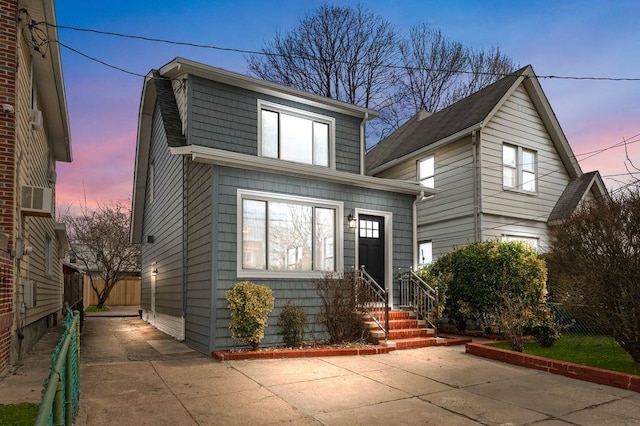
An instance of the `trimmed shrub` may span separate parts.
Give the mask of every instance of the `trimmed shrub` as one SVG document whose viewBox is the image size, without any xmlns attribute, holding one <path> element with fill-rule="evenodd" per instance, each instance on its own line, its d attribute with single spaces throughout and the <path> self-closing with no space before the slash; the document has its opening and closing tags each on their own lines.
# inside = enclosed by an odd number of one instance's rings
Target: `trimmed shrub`
<svg viewBox="0 0 640 426">
<path fill-rule="evenodd" d="M 547 306 L 542 305 L 538 307 L 534 320 L 527 326 L 526 333 L 532 335 L 538 344 L 543 347 L 551 347 L 561 336 L 560 330 L 564 328 L 563 326 L 559 324 L 554 315 Z"/>
<path fill-rule="evenodd" d="M 521 242 L 486 241 L 472 244 L 448 253 L 440 258 L 427 271 L 445 285 L 446 297 L 445 314 L 460 331 L 465 331 L 469 322 L 478 323 L 485 331 L 489 331 L 497 325 L 514 343 L 514 350 L 519 347 L 524 330 L 536 316 L 538 312 L 537 308 L 544 300 L 546 292 L 546 266 L 531 247 Z"/>
<path fill-rule="evenodd" d="M 231 320 L 229 324 L 229 328 L 233 339 L 251 345 L 253 350 L 257 350 L 259 343 L 264 337 L 264 332 L 267 326 L 268 318 L 269 313 L 273 310 L 274 304 L 274 298 L 272 289 L 266 286 L 257 284 L 247 281 L 238 282 L 231 290 L 226 291 L 226 296 L 231 315 Z"/>
<path fill-rule="evenodd" d="M 304 338 L 304 332 L 307 321 L 307 316 L 302 307 L 297 306 L 290 301 L 283 306 L 283 307 L 278 319 L 278 325 L 285 344 L 290 347 L 299 346 L 302 342 Z"/>
<path fill-rule="evenodd" d="M 317 321 L 325 326 L 329 335 L 329 343 L 354 342 L 367 340 L 370 334 L 360 313 L 356 309 L 358 298 L 353 274 L 340 275 L 328 273 L 322 279 L 313 280 L 321 300 L 320 311 L 317 316 Z"/>
</svg>

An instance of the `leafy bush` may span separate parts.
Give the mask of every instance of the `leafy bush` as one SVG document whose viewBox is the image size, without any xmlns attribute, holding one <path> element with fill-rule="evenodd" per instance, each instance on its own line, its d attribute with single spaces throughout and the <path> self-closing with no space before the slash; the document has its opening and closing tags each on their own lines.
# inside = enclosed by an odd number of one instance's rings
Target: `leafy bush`
<svg viewBox="0 0 640 426">
<path fill-rule="evenodd" d="M 357 295 L 355 281 L 355 275 L 349 273 L 342 276 L 328 273 L 322 279 L 313 280 L 321 300 L 320 311 L 317 316 L 317 320 L 327 328 L 330 343 L 354 342 L 368 339 L 369 331 L 366 327 L 361 314 L 356 311 L 357 301 Z"/>
<path fill-rule="evenodd" d="M 290 301 L 283 306 L 283 307 L 278 319 L 278 326 L 281 328 L 280 332 L 286 345 L 290 347 L 299 346 L 303 340 L 305 327 L 307 323 L 307 316 L 302 307 L 297 306 Z"/>
<path fill-rule="evenodd" d="M 273 291 L 269 287 L 252 283 L 248 281 L 243 281 L 238 283 L 230 290 L 226 291 L 226 296 L 231 315 L 231 320 L 229 324 L 229 328 L 233 339 L 249 344 L 256 350 L 260 342 L 264 337 L 264 332 L 267 326 L 268 316 L 273 309 L 274 305 Z"/>
<path fill-rule="evenodd" d="M 526 333 L 533 336 L 540 346 L 545 347 L 551 347 L 561 336 L 560 331 L 563 327 L 556 321 L 555 317 L 547 306 L 542 305 L 538 307 L 535 317 L 526 328 Z"/>
<path fill-rule="evenodd" d="M 529 245 L 519 242 L 486 241 L 472 244 L 448 253 L 433 264 L 429 271 L 446 289 L 446 297 L 445 314 L 461 332 L 465 330 L 469 322 L 476 322 L 486 330 L 497 324 L 517 347 L 520 343 L 525 328 L 537 313 L 536 307 L 544 301 L 546 290 L 546 266 Z"/>
<path fill-rule="evenodd" d="M 591 312 L 593 321 L 631 355 L 635 362 L 640 363 L 640 324 L 638 306 L 640 294 L 640 187 L 637 183 L 611 197 L 605 197 L 586 204 L 574 214 L 560 224 L 551 228 L 551 244 L 548 262 L 555 300 L 571 311 L 571 306 L 581 306 Z"/>
</svg>

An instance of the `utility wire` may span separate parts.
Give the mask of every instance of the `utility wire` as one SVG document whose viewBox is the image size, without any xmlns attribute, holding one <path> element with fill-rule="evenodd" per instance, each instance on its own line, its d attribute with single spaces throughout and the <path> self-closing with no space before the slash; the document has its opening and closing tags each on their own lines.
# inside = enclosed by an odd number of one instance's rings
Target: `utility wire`
<svg viewBox="0 0 640 426">
<path fill-rule="evenodd" d="M 116 32 L 62 25 L 56 25 L 42 20 L 34 25 L 42 24 L 60 29 L 64 29 L 81 32 L 91 33 L 123 38 L 175 45 L 184 46 L 230 52 L 264 56 L 272 56 L 308 60 L 319 60 L 312 56 L 305 56 L 285 55 L 261 51 L 244 49 L 225 47 L 213 45 L 179 41 L 121 33 Z M 381 67 L 393 69 L 404 69 L 443 72 L 453 72 L 461 74 L 471 74 L 497 76 L 503 76 L 515 75 L 511 73 L 481 72 L 421 67 L 414 67 L 391 64 L 382 64 Z M 547 75 L 535 75 L 539 79 L 589 80 L 602 81 L 640 81 L 640 78 L 624 77 L 571 76 Z M 355 63 L 349 62 L 348 65 L 371 65 L 363 61 Z M 135 73 L 124 71 L 130 74 L 135 74 Z M 114 68 L 118 69 L 123 70 L 117 67 Z"/>
</svg>

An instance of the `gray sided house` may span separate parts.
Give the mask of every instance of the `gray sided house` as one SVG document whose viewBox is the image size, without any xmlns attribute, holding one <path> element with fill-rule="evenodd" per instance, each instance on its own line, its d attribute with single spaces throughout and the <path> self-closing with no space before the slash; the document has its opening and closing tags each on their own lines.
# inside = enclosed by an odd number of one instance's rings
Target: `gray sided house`
<svg viewBox="0 0 640 426">
<path fill-rule="evenodd" d="M 132 220 L 132 240 L 142 246 L 142 304 L 144 319 L 203 353 L 236 346 L 228 331 L 229 315 L 225 292 L 244 279 L 272 287 L 276 303 L 263 344 L 281 343 L 276 322 L 282 306 L 290 300 L 303 307 L 311 319 L 318 311 L 320 302 L 312 280 L 330 272 L 341 273 L 363 264 L 379 283 L 390 287 L 393 304 L 397 304 L 397 292 L 392 285 L 395 268 L 412 266 L 416 242 L 413 220 L 416 200 L 437 192 L 415 183 L 364 175 L 365 122 L 377 114 L 373 111 L 179 58 L 148 74 L 144 84 L 139 117 Z M 355 229 L 350 227 L 348 216 L 356 217 Z M 321 332 L 315 324 L 313 332 Z"/>
<path fill-rule="evenodd" d="M 527 66 L 487 87 L 434 114 L 423 112 L 417 114 L 396 131 L 369 151 L 366 156 L 367 174 L 379 177 L 418 182 L 425 188 L 437 188 L 441 192 L 417 205 L 417 265 L 426 264 L 455 247 L 483 240 L 524 240 L 543 252 L 548 246 L 548 226 L 567 217 L 582 203 L 608 194 L 598 172 L 583 173 L 531 66 Z"/>
</svg>

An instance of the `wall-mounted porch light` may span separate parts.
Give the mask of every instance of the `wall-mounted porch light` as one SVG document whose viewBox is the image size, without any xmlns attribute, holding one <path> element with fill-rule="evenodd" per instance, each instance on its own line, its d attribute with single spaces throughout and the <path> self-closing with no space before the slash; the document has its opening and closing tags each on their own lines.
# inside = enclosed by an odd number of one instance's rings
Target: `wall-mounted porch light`
<svg viewBox="0 0 640 426">
<path fill-rule="evenodd" d="M 153 276 L 157 276 L 158 272 L 157 266 L 156 262 L 153 262 L 151 268 L 151 275 Z"/>
<path fill-rule="evenodd" d="M 353 210 L 350 213 L 347 218 L 348 222 L 349 229 L 351 229 L 355 230 L 357 227 L 357 219 Z"/>
</svg>

